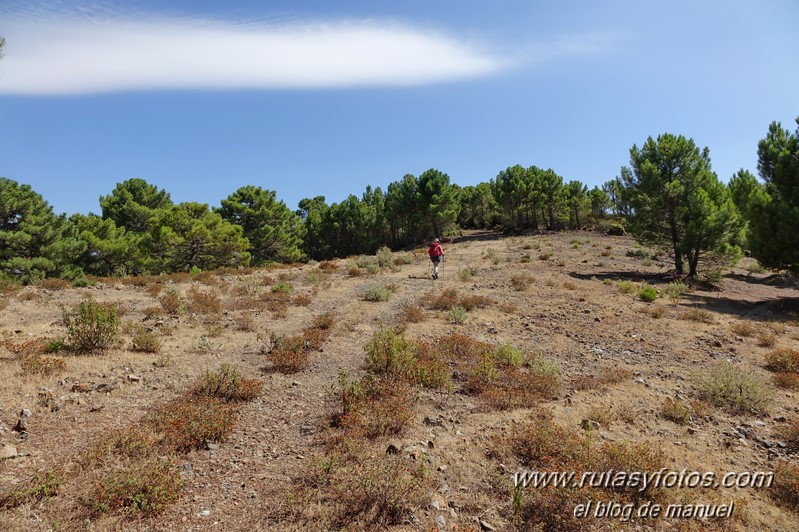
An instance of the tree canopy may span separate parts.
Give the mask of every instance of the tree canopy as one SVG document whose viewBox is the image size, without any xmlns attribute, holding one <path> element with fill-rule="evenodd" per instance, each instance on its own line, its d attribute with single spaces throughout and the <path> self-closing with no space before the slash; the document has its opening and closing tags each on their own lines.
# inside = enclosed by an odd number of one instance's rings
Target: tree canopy
<svg viewBox="0 0 799 532">
<path fill-rule="evenodd" d="M 283 201 L 277 201 L 275 191 L 249 185 L 240 188 L 221 202 L 221 208 L 215 209 L 223 219 L 243 229 L 243 235 L 250 243 L 249 251 L 255 264 L 262 264 L 268 261 L 295 262 L 304 258 L 302 247 L 305 229 L 299 216 L 288 208 Z"/>
<path fill-rule="evenodd" d="M 671 252 L 677 274 L 683 274 L 686 261 L 689 276 L 696 276 L 700 260 L 705 256 L 716 259 L 735 254 L 735 247 L 740 238 L 741 223 L 729 191 L 711 170 L 708 147 L 700 150 L 691 139 L 666 133 L 654 139 L 650 136 L 640 149 L 634 145 L 630 151 L 630 168 L 623 168 L 621 178 L 622 196 L 630 208 L 630 231 L 641 241 L 662 245 Z"/>
<path fill-rule="evenodd" d="M 747 242 L 753 256 L 766 267 L 778 269 L 787 269 L 799 275 L 799 128 L 793 133 L 782 128 L 780 122 L 773 122 L 769 127 L 766 137 L 758 143 L 758 172 L 765 183 L 760 183 L 749 172 L 742 170 L 731 180 L 730 184 L 736 203 L 748 222 Z M 799 126 L 799 117 L 795 120 Z"/>
<path fill-rule="evenodd" d="M 166 190 L 160 190 L 143 179 L 139 178 L 132 178 L 117 184 L 116 188 L 107 196 L 101 196 L 99 201 L 102 209 L 102 218 L 113 220 L 117 227 L 124 227 L 127 231 L 140 232 L 146 232 L 149 228 L 148 224 L 158 211 L 173 206 L 170 195 Z"/>
</svg>

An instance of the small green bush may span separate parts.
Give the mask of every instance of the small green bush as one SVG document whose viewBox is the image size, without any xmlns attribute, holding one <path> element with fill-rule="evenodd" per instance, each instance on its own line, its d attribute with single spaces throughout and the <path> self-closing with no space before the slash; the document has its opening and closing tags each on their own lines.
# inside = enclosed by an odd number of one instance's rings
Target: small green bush
<svg viewBox="0 0 799 532">
<path fill-rule="evenodd" d="M 630 281 L 620 281 L 616 284 L 618 288 L 621 293 L 628 294 L 632 292 L 633 288 L 633 283 Z"/>
<path fill-rule="evenodd" d="M 259 395 L 262 387 L 261 381 L 243 378 L 235 367 L 228 364 L 222 364 L 217 371 L 207 371 L 196 384 L 192 392 L 196 395 L 221 399 L 229 402 L 250 401 Z"/>
<path fill-rule="evenodd" d="M 294 290 L 293 284 L 285 283 L 278 283 L 271 288 L 272 292 L 275 293 L 292 294 Z"/>
<path fill-rule="evenodd" d="M 87 493 L 80 497 L 81 502 L 94 514 L 117 512 L 138 517 L 157 515 L 179 499 L 182 486 L 182 481 L 171 460 L 164 460 L 156 457 L 145 461 L 135 463 L 110 475 L 105 476 L 95 482 Z"/>
<path fill-rule="evenodd" d="M 554 361 L 540 356 L 536 356 L 527 362 L 527 365 L 534 374 L 545 377 L 558 377 L 560 374 L 560 370 L 559 365 Z"/>
<path fill-rule="evenodd" d="M 382 286 L 371 286 L 365 290 L 363 296 L 364 300 L 368 301 L 379 302 L 387 301 L 391 295 L 391 291 L 386 288 Z"/>
<path fill-rule="evenodd" d="M 722 363 L 694 376 L 700 389 L 701 398 L 733 414 L 756 414 L 767 410 L 774 397 L 774 391 L 770 386 L 749 372 L 744 371 L 729 363 Z"/>
<path fill-rule="evenodd" d="M 767 354 L 766 357 L 767 368 L 772 371 L 779 372 L 792 372 L 799 373 L 799 351 L 784 348 L 772 351 Z"/>
<path fill-rule="evenodd" d="M 668 284 L 662 291 L 670 298 L 676 301 L 683 297 L 689 290 L 689 286 L 684 283 L 677 281 Z"/>
<path fill-rule="evenodd" d="M 465 323 L 468 317 L 468 313 L 464 307 L 460 306 L 455 306 L 450 309 L 449 314 L 449 319 L 451 323 L 457 324 L 461 324 Z"/>
<path fill-rule="evenodd" d="M 366 346 L 366 361 L 367 371 L 379 375 L 390 375 L 404 378 L 410 374 L 416 359 L 414 345 L 409 342 L 401 335 L 390 329 L 376 331 L 372 339 Z"/>
<path fill-rule="evenodd" d="M 153 353 L 157 353 L 160 351 L 161 345 L 160 341 L 157 335 L 144 329 L 134 333 L 131 346 L 132 350 L 138 352 Z"/>
<path fill-rule="evenodd" d="M 393 263 L 393 252 L 387 246 L 383 246 L 377 250 L 376 255 L 376 259 L 379 267 L 384 268 L 390 267 Z"/>
<path fill-rule="evenodd" d="M 655 288 L 651 286 L 645 286 L 639 290 L 639 298 L 644 301 L 651 302 L 655 301 L 657 297 L 657 292 Z"/>
<path fill-rule="evenodd" d="M 119 330 L 120 322 L 116 305 L 98 303 L 89 298 L 70 311 L 62 306 L 62 318 L 67 330 L 67 342 L 71 349 L 79 353 L 95 353 L 102 352 L 116 345 L 119 340 Z"/>
<path fill-rule="evenodd" d="M 519 367 L 524 361 L 524 356 L 520 350 L 508 344 L 502 344 L 493 349 L 492 356 L 495 361 L 502 365 Z"/>
</svg>

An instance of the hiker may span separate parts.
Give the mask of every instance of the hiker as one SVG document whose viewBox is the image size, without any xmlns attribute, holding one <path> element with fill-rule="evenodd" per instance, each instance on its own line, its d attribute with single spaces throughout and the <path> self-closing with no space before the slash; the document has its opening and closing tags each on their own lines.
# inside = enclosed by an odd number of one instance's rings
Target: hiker
<svg viewBox="0 0 799 532">
<path fill-rule="evenodd" d="M 444 254 L 444 251 L 438 238 L 434 238 L 430 245 L 428 249 L 428 254 L 433 264 L 433 270 L 432 279 L 438 279 L 438 269 Z"/>
</svg>

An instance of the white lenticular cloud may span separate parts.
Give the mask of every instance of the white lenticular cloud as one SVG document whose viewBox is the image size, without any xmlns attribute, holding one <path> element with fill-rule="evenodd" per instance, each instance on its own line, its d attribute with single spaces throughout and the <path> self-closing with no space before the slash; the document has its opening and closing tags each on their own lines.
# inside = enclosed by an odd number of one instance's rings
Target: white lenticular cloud
<svg viewBox="0 0 799 532">
<path fill-rule="evenodd" d="M 477 46 L 437 32 L 375 21 L 276 25 L 237 24 L 228 22 L 156 17 L 130 17 L 99 20 L 72 16 L 11 18 L 5 17 L 0 32 L 7 40 L 4 57 L 0 62 L 0 93 L 34 95 L 79 94 L 144 90 L 189 89 L 204 90 L 413 86 L 492 75 L 512 63 Z"/>
</svg>

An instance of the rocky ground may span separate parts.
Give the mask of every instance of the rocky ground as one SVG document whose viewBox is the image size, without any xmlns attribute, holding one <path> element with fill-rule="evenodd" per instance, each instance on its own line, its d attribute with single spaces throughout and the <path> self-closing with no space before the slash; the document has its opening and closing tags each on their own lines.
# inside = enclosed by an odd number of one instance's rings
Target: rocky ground
<svg viewBox="0 0 799 532">
<path fill-rule="evenodd" d="M 715 287 L 695 287 L 677 301 L 664 296 L 671 266 L 628 238 L 585 232 L 505 237 L 491 233 L 474 233 L 447 244 L 440 280 L 429 280 L 424 252 L 396 253 L 410 263 L 351 276 L 349 267 L 357 258 L 332 261 L 336 268 L 315 264 L 198 276 L 176 276 L 169 280 L 101 280 L 87 288 L 31 287 L 4 293 L 0 309 L 0 485 L 0 494 L 18 491 L 38 472 L 57 470 L 62 480 L 54 496 L 30 497 L 1 511 L 1 530 L 242 530 L 340 528 L 491 530 L 532 527 L 527 521 L 514 520 L 512 475 L 522 463 L 497 450 L 503 438 L 547 412 L 556 424 L 581 435 L 588 419 L 593 446 L 611 442 L 644 443 L 663 452 L 670 469 L 708 471 L 773 471 L 778 461 L 797 461 L 783 437 L 783 428 L 799 416 L 795 392 L 774 386 L 763 357 L 779 348 L 799 349 L 799 324 L 796 313 L 799 291 L 785 278 L 757 272 L 751 259 L 745 259 Z M 425 465 L 423 478 L 394 519 L 371 519 L 367 510 L 348 523 L 332 518 L 348 500 L 330 501 L 324 484 L 298 489 L 330 456 L 331 414 L 336 409 L 340 373 L 356 378 L 364 375 L 364 347 L 377 331 L 401 325 L 408 340 L 435 342 L 455 332 L 492 345 L 507 343 L 520 349 L 529 360 L 538 356 L 557 363 L 560 371 L 558 390 L 515 408 L 495 409 L 460 389 L 419 389 L 411 424 L 402 432 L 367 441 L 357 451 L 365 462 L 381 463 L 386 458 Z M 116 428 L 132 431 L 151 409 L 184 392 L 206 371 L 232 363 L 245 377 L 262 379 L 263 391 L 255 401 L 236 404 L 237 423 L 226 439 L 175 457 L 183 483 L 178 500 L 156 516 L 87 512 L 84 498 L 93 473 L 81 464 L 81 454 Z M 123 332 L 121 345 L 101 355 L 54 354 L 66 367 L 47 375 L 23 363 L 24 345 L 66 338 L 61 306 L 69 309 L 85 298 L 119 305 Z M 663 417 L 662 406 L 667 399 L 700 400 L 702 373 L 726 361 L 760 379 L 776 398 L 758 413 L 734 414 L 703 402 L 707 410 L 682 425 Z M 767 489 L 722 489 L 721 500 L 736 500 L 736 514 L 708 525 L 728 529 L 799 530 L 799 517 L 775 503 Z M 275 371 L 269 359 L 270 337 L 297 335 L 325 313 L 335 318 L 328 340 L 310 355 L 310 367 L 290 375 Z M 188 302 L 191 290 L 219 295 L 221 308 L 186 309 L 173 314 L 164 310 L 163 295 L 174 288 Z M 452 288 L 461 296 L 483 296 L 487 304 L 459 318 L 447 310 L 430 309 L 429 302 Z M 645 522 L 599 519 L 584 522 L 584 528 L 700 528 L 706 525 L 695 520 Z M 162 344 L 156 354 L 131 350 L 132 336 L 138 329 L 153 332 Z M 284 305 L 262 301 L 280 283 L 294 286 Z M 644 281 L 662 292 L 652 304 L 639 300 L 638 291 Z M 372 286 L 388 287 L 388 301 L 366 301 L 364 294 Z M 614 372 L 619 378 L 600 384 L 602 372 Z M 410 323 L 407 308 L 422 310 Z M 632 292 L 623 294 L 625 280 L 632 281 Z"/>
</svg>

